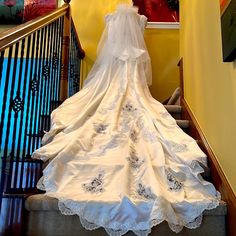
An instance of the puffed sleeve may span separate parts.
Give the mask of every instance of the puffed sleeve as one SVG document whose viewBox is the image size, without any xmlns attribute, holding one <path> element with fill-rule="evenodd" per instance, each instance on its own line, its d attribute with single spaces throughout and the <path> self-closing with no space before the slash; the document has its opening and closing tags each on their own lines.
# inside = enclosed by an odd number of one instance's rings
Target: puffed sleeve
<svg viewBox="0 0 236 236">
<path fill-rule="evenodd" d="M 143 32 L 147 24 L 147 17 L 144 15 L 140 15 L 140 25 Z"/>
<path fill-rule="evenodd" d="M 110 19 L 111 21 L 112 15 L 113 14 L 107 14 L 105 17 L 105 22 L 106 24 L 109 23 Z"/>
</svg>

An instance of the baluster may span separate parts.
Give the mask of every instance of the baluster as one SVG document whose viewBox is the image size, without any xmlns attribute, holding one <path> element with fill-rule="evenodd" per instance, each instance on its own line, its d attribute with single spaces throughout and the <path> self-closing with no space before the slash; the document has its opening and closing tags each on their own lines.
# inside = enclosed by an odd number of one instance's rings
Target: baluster
<svg viewBox="0 0 236 236">
<path fill-rule="evenodd" d="M 23 120 L 24 119 L 24 115 L 26 114 L 25 118 L 24 122 L 25 122 L 23 126 L 22 124 L 22 128 L 19 133 L 22 134 L 21 137 L 21 142 L 18 142 L 18 146 L 17 151 L 18 149 L 17 156 L 17 157 L 20 156 L 20 148 L 22 148 L 21 157 L 21 162 L 20 179 L 19 186 L 22 190 L 23 186 L 23 179 L 25 160 L 25 149 L 26 149 L 25 145 L 24 145 L 27 138 L 25 134 L 25 132 L 27 129 L 28 120 L 27 119 L 28 113 L 27 113 L 29 106 L 29 99 L 27 99 L 27 95 L 31 94 L 30 93 L 30 86 L 29 88 L 30 83 L 28 73 L 29 75 L 30 57 L 31 37 L 31 35 L 30 34 L 27 38 L 27 45 L 25 62 L 25 66 L 23 74 L 25 79 L 24 81 L 23 88 L 23 92 L 22 96 L 24 100 L 24 104 L 25 106 L 23 111 L 21 114 L 21 120 Z"/>
<path fill-rule="evenodd" d="M 74 35 L 74 30 L 72 26 L 71 28 L 71 34 L 70 49 L 70 58 L 69 63 L 70 61 L 69 68 L 69 82 L 70 88 L 69 92 L 70 96 L 74 93 L 73 88 L 73 72 L 74 68 L 73 64 L 74 54 L 73 56 L 74 52 L 74 39 L 73 41 Z"/>
<path fill-rule="evenodd" d="M 2 198 L 2 193 L 5 192 L 6 186 L 6 169 L 7 165 L 8 147 L 8 143 L 9 135 L 6 135 L 9 130 L 10 123 L 9 125 L 7 121 L 6 119 L 5 121 L 5 116 L 7 116 L 6 110 L 7 104 L 9 84 L 10 79 L 5 80 L 5 84 L 4 91 L 6 91 L 3 96 L 3 100 L 0 128 L 0 147 L 3 148 L 2 164 L 1 179 L 1 184 L 0 189 L 1 193 L 1 197 L 0 201 Z M 12 45 L 9 49 L 7 62 L 6 63 L 6 69 L 7 67 L 6 74 L 6 78 L 10 78 L 11 63 L 12 59 L 12 53 L 13 47 Z M 3 138 L 5 135 L 5 140 L 3 140 Z M 6 122 L 7 122 L 7 126 L 6 127 Z M 2 128 L 5 127 L 4 129 Z"/>
<path fill-rule="evenodd" d="M 28 184 L 29 184 L 28 188 L 31 188 L 32 186 L 32 178 L 33 174 L 32 171 L 33 173 L 32 169 L 33 171 L 32 164 L 33 164 L 32 161 L 29 161 L 28 165 L 29 163 L 29 178 L 28 176 L 29 180 Z"/>
<path fill-rule="evenodd" d="M 55 103 L 56 98 L 55 96 L 57 87 L 56 89 L 56 85 L 57 76 L 58 66 L 58 59 L 59 61 L 58 54 L 58 44 L 57 40 L 58 36 L 57 31 L 59 22 L 59 18 L 53 25 L 53 45 L 52 54 L 53 52 L 52 61 L 52 73 L 53 71 L 52 78 L 52 91 L 50 104 L 49 113 L 50 115 L 53 109 L 54 111 L 55 107 L 54 105 Z M 48 119 L 49 123 L 49 127 L 50 125 L 50 118 Z"/>
<path fill-rule="evenodd" d="M 36 114 L 38 121 L 37 126 L 35 122 L 35 124 L 33 133 L 38 137 L 36 137 L 36 141 L 34 143 L 34 149 L 37 148 L 38 148 L 38 144 L 41 137 L 42 137 L 42 133 L 40 129 L 39 131 L 39 127 L 41 124 L 40 115 L 41 103 L 44 95 L 43 94 L 43 85 L 44 87 L 43 78 L 43 74 L 42 76 L 44 65 L 44 58 L 45 42 L 46 44 L 45 38 L 47 33 L 46 31 L 46 27 L 42 28 L 40 34 L 40 39 L 38 47 L 39 48 L 39 56 L 37 70 L 37 75 L 39 83 L 39 90 L 37 96 L 37 107 Z M 41 41 L 41 45 L 40 43 Z"/>
<path fill-rule="evenodd" d="M 26 189 L 30 188 L 29 183 L 30 179 L 29 181 L 30 173 L 30 165 L 31 161 L 28 161 L 27 164 L 26 171 L 25 176 L 26 174 L 26 181 L 25 185 L 26 187 L 25 186 Z"/>
<path fill-rule="evenodd" d="M 5 51 L 4 49 L 1 53 L 0 60 L 0 90 L 2 87 L 2 90 L 5 84 L 5 80 L 2 80 L 3 75 L 4 76 L 3 72 L 4 73 L 3 67 L 4 63 L 4 57 Z M 0 102 L 0 109 L 1 107 L 0 113 L 0 117 L 1 117 L 3 110 L 2 108 L 3 104 L 4 103 Z M 4 93 L 1 93 L 0 96 L 0 101 L 4 101 L 3 100 Z M 0 130 L 0 134 L 2 134 L 2 130 Z M 1 149 L 1 145 L 0 143 L 0 147 Z M 3 121 L 2 119 L 1 121 Z M 0 126 L 1 128 L 1 124 Z M 1 136 L 0 138 L 1 139 Z M 1 144 L 1 141 L 0 142 Z"/>
<path fill-rule="evenodd" d="M 14 153 L 15 159 L 15 171 L 14 175 L 13 188 L 15 188 L 17 187 L 18 177 L 19 161 L 20 155 L 20 149 L 21 137 L 23 122 L 22 124 L 23 118 L 24 100 L 24 96 L 23 92 L 21 95 L 22 75 L 22 74 L 24 55 L 25 43 L 25 39 L 23 39 L 21 43 L 21 48 L 19 65 L 19 69 L 17 74 L 18 82 L 17 91 L 16 93 L 18 97 L 17 111 L 17 116 L 14 122 L 14 126 L 16 127 L 15 132 L 13 136 L 14 145 L 12 145 L 12 152 Z M 19 116 L 19 112 L 21 112 L 21 115 L 19 119 Z"/>
<path fill-rule="evenodd" d="M 63 101 L 67 98 L 68 94 L 68 72 L 69 54 L 70 35 L 71 18 L 70 16 L 70 12 L 69 10 L 65 16 L 64 15 L 64 19 L 63 26 L 64 24 L 63 30 L 62 49 L 62 62 L 61 69 L 60 94 L 60 100 Z"/>
<path fill-rule="evenodd" d="M 61 50 L 62 52 L 62 42 L 63 28 L 64 16 L 63 16 L 61 17 L 60 18 L 57 27 L 57 44 L 55 45 L 59 45 L 58 50 L 57 48 L 58 56 L 57 71 L 55 83 L 55 99 L 54 110 L 58 105 L 59 101 L 61 101 L 60 98 L 60 83 L 61 71 L 62 63 L 61 59 L 62 55 Z"/>
<path fill-rule="evenodd" d="M 59 42 L 58 40 L 60 47 L 59 53 L 60 63 L 60 67 L 59 67 L 61 70 L 59 75 L 58 73 L 57 90 L 57 101 L 63 101 L 66 97 L 65 93 L 68 91 L 67 86 L 64 87 L 64 90 L 66 90 L 66 92 L 62 92 L 63 83 L 66 82 L 64 83 L 68 82 L 68 80 L 63 82 L 61 76 L 63 75 L 61 75 L 63 68 L 63 59 L 62 61 L 63 55 L 62 51 L 63 47 L 63 43 L 64 27 L 63 28 L 65 20 L 63 19 L 65 18 L 64 16 L 60 18 L 59 35 Z M 65 76 L 68 76 L 68 73 L 66 73 L 67 75 Z M 63 94 L 65 95 L 63 98 Z"/>
<path fill-rule="evenodd" d="M 52 25 L 51 23 L 48 27 L 49 32 L 48 30 L 49 38 L 51 39 L 49 44 L 47 46 L 47 62 L 50 69 L 48 72 L 48 77 L 46 83 L 47 81 L 46 97 L 45 95 L 46 100 L 44 105 L 43 107 L 43 111 L 40 113 L 44 115 L 43 121 L 44 119 L 43 129 L 47 131 L 48 131 L 49 127 L 48 128 L 49 112 L 50 98 L 50 94 L 52 79 L 52 71 L 51 56 L 52 44 L 53 40 L 52 29 Z"/>
<path fill-rule="evenodd" d="M 79 89 L 78 84 L 77 77 L 76 73 L 78 64 L 77 62 L 77 58 L 76 58 L 78 47 L 77 49 L 77 44 L 75 39 L 75 35 L 74 34 L 73 41 L 73 45 L 74 43 L 73 48 L 73 70 L 74 68 L 73 73 L 73 93 L 74 95 L 77 91 L 78 92 Z"/>
<path fill-rule="evenodd" d="M 51 44 L 50 61 L 51 74 L 50 79 L 50 95 L 48 103 L 47 112 L 48 116 L 47 117 L 47 122 L 46 126 L 49 130 L 50 126 L 50 115 L 52 110 L 51 109 L 52 102 L 53 98 L 53 89 L 55 89 L 54 85 L 55 73 L 55 57 L 54 59 L 55 53 L 55 37 L 56 39 L 55 30 L 55 22 L 53 22 L 51 26 L 52 27 L 51 30 L 52 37 Z"/>
<path fill-rule="evenodd" d="M 2 52 L 1 50 L 0 57 L 0 86 L 2 81 L 2 76 L 3 68 L 4 58 L 5 50 L 3 50 Z"/>
<path fill-rule="evenodd" d="M 45 87 L 43 78 L 43 74 L 45 57 L 45 46 L 47 43 L 47 39 L 46 41 L 47 35 L 47 27 L 44 27 L 44 35 L 42 35 L 41 30 L 39 33 L 36 45 L 37 51 L 36 60 L 35 58 L 36 66 L 35 71 L 36 71 L 39 83 L 39 90 L 36 97 L 35 98 L 36 102 L 34 112 L 33 110 L 34 117 L 33 130 L 32 128 L 33 138 L 31 153 L 38 147 L 37 142 L 38 144 L 39 138 L 43 135 L 39 133 L 39 128 L 38 130 L 40 119 L 40 112 L 42 101 L 45 95 L 44 92 L 44 87 Z M 43 43 L 40 42 L 44 41 L 43 42 Z"/>
<path fill-rule="evenodd" d="M 76 91 L 74 92 L 78 92 L 80 89 L 80 70 L 81 60 L 79 56 L 79 48 L 77 43 L 75 41 L 76 45 L 75 52 L 75 57 L 74 59 L 76 63 L 75 62 L 76 67 L 75 65 L 75 70 L 76 86 Z"/>
<path fill-rule="evenodd" d="M 81 86 L 81 80 L 80 76 L 81 66 L 81 58 L 80 60 L 79 55 L 77 55 L 77 78 L 78 78 L 77 82 L 78 86 L 78 90 L 80 90 Z"/>
<path fill-rule="evenodd" d="M 11 145 L 10 158 L 10 165 L 9 174 L 7 180 L 7 189 L 9 190 L 11 187 L 13 171 L 14 151 L 15 144 L 16 128 L 16 120 L 18 116 L 18 103 L 20 108 L 22 106 L 22 102 L 19 94 L 17 93 L 15 97 L 14 96 L 14 89 L 16 88 L 17 82 L 16 76 L 17 70 L 18 53 L 19 47 L 19 42 L 13 47 L 15 47 L 14 54 L 14 61 L 12 78 L 12 82 L 10 90 L 10 96 L 9 109 L 7 121 L 7 131 L 8 129 L 7 135 L 8 133 L 6 140 L 6 146 L 7 148 L 9 144 L 13 144 Z M 13 129 L 11 129 L 12 123 L 11 117 L 12 118 L 14 118 L 13 125 Z M 10 138 L 12 134 L 12 143 L 9 143 L 9 136 Z M 12 116 L 12 111 L 16 112 L 15 113 L 14 116 Z"/>
<path fill-rule="evenodd" d="M 60 77 L 61 59 L 61 43 L 62 27 L 63 17 L 60 17 L 60 18 L 57 23 L 57 27 L 56 34 L 57 35 L 56 40 L 56 45 L 60 45 L 59 46 L 57 49 L 57 59 L 58 57 L 57 63 L 57 67 L 55 83 L 55 88 L 53 101 L 54 99 L 53 107 L 52 111 L 53 110 L 57 107 L 57 103 L 59 102 L 60 84 Z"/>
<path fill-rule="evenodd" d="M 31 95 L 29 92 L 30 98 L 30 105 L 29 110 L 30 108 L 30 113 L 28 129 L 28 147 L 27 154 L 29 158 L 32 152 L 34 140 L 33 128 L 32 127 L 35 121 L 35 103 L 36 97 L 40 92 L 39 87 L 40 83 L 38 71 L 38 67 L 39 43 L 39 39 L 41 38 L 44 31 L 42 29 L 38 31 L 37 30 L 34 40 L 36 46 L 35 50 L 33 49 L 32 52 L 33 52 L 32 56 L 31 69 L 32 73 L 31 74 Z M 37 88 L 35 91 L 34 88 L 34 84 L 35 84 Z M 34 48 L 33 44 L 32 47 L 32 48 Z"/>
<path fill-rule="evenodd" d="M 73 27 L 71 27 L 71 32 L 70 47 L 70 51 L 69 66 L 69 72 L 68 70 L 69 74 L 69 95 L 71 96 L 73 93 L 72 78 L 72 62 L 73 58 L 72 60 L 73 56 Z"/>
<path fill-rule="evenodd" d="M 46 93 L 46 89 L 47 85 L 49 68 L 47 63 L 48 63 L 47 53 L 46 51 L 48 46 L 48 42 L 47 39 L 49 38 L 48 31 L 48 26 L 45 27 L 45 31 L 44 40 L 43 38 L 44 43 L 42 46 L 43 57 L 42 60 L 42 67 L 40 68 L 42 76 L 41 77 L 41 91 L 40 96 L 41 94 L 38 104 L 38 112 L 37 116 L 39 120 L 38 124 L 35 127 L 35 133 L 38 133 L 37 140 L 35 144 L 35 148 L 38 148 L 39 146 L 40 136 L 43 136 L 44 124 L 44 110 L 46 103 L 46 98 L 47 94 Z"/>
<path fill-rule="evenodd" d="M 30 52 L 29 72 L 27 75 L 27 78 L 29 75 L 29 81 L 27 99 L 27 106 L 26 111 L 25 138 L 23 142 L 23 151 L 22 156 L 25 158 L 29 156 L 30 152 L 29 150 L 30 146 L 30 142 L 31 138 L 29 135 L 30 135 L 30 131 L 29 124 L 31 125 L 30 121 L 31 117 L 32 113 L 31 115 L 30 109 L 32 108 L 31 99 L 31 94 L 33 97 L 38 90 L 38 83 L 37 76 L 34 75 L 34 60 L 35 48 L 33 44 L 33 43 L 32 44 Z M 33 33 L 32 42 L 34 42 L 35 42 L 36 37 L 36 33 Z M 31 41 L 31 35 L 30 37 L 30 43 Z"/>
<path fill-rule="evenodd" d="M 36 186 L 38 181 L 42 175 L 42 164 L 40 163 L 36 163 L 37 165 L 36 171 L 35 182 L 35 186 Z"/>
<path fill-rule="evenodd" d="M 72 45 L 71 41 L 72 37 L 70 37 L 70 43 L 69 58 L 68 73 L 68 95 L 70 98 L 71 94 L 71 72 L 70 74 L 71 70 L 71 53 L 72 55 L 71 51 L 72 51 L 71 45 Z"/>
</svg>

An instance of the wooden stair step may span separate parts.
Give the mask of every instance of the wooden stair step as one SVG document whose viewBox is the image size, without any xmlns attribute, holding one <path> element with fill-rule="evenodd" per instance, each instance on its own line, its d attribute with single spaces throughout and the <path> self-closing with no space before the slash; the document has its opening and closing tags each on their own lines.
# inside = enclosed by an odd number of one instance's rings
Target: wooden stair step
<svg viewBox="0 0 236 236">
<path fill-rule="evenodd" d="M 189 120 L 176 120 L 178 126 L 183 129 L 188 129 L 189 128 L 189 124 L 190 124 Z"/>
<path fill-rule="evenodd" d="M 183 108 L 179 105 L 164 105 L 164 106 L 169 113 L 181 113 L 182 109 Z"/>
<path fill-rule="evenodd" d="M 178 105 L 164 105 L 164 106 L 166 109 L 170 114 L 173 118 L 177 119 L 181 119 L 181 117 L 182 107 Z"/>
</svg>

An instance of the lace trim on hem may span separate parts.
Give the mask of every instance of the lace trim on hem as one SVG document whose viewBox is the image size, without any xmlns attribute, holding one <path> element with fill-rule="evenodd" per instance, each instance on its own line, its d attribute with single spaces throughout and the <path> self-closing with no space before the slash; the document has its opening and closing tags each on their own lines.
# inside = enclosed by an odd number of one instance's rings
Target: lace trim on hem
<svg viewBox="0 0 236 236">
<path fill-rule="evenodd" d="M 149 223 L 150 227 L 149 229 L 141 230 L 136 230 L 132 229 L 133 227 L 133 223 L 132 225 L 128 223 L 124 225 L 120 226 L 119 224 L 114 225 L 114 229 L 104 227 L 104 226 L 101 221 L 101 219 L 90 219 L 90 221 L 82 217 L 83 213 L 82 214 L 82 209 L 76 209 L 75 202 L 66 200 L 58 199 L 58 207 L 62 214 L 67 215 L 78 215 L 80 219 L 81 225 L 87 230 L 94 230 L 103 227 L 108 234 L 108 235 L 113 236 L 121 236 L 125 234 L 129 231 L 131 231 L 138 236 L 146 236 L 151 232 L 151 228 L 163 222 L 163 221 L 167 221 L 169 227 L 173 232 L 178 233 L 185 227 L 190 229 L 194 229 L 199 227 L 201 225 L 203 216 L 203 211 L 208 210 L 215 208 L 219 205 L 220 194 L 217 191 L 217 195 L 216 199 L 211 201 L 207 206 L 199 208 L 198 210 L 199 214 L 195 219 L 190 222 L 183 222 L 183 225 L 176 225 L 170 222 L 161 215 L 157 216 L 156 217 L 155 215 L 156 219 L 150 219 Z M 138 227 L 136 226 L 138 228 L 142 228 L 142 227 L 141 223 Z M 94 223 L 89 222 L 94 220 Z M 119 227 L 123 227 L 120 230 Z M 161 219 L 157 218 L 160 217 Z"/>
</svg>

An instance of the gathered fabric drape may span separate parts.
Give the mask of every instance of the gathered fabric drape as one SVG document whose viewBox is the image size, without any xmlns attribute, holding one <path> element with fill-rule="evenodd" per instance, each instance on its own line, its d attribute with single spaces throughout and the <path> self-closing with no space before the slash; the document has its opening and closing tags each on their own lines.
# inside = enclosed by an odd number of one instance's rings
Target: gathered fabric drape
<svg viewBox="0 0 236 236">
<path fill-rule="evenodd" d="M 58 199 L 60 212 L 67 215 L 78 215 L 84 228 L 92 230 L 103 226 L 109 235 L 122 235 L 130 230 L 139 235 L 146 235 L 151 232 L 151 228 L 163 221 L 167 221 L 171 229 L 176 232 L 181 231 L 183 227 L 194 228 L 200 226 L 203 210 L 215 208 L 219 203 L 219 194 L 211 183 L 204 180 L 201 176 L 203 169 L 200 165 L 207 165 L 206 155 L 202 152 L 194 140 L 180 129 L 174 120 L 161 103 L 152 98 L 147 86 L 152 82 L 150 59 L 144 42 L 143 33 L 147 19 L 137 13 L 137 9 L 129 5 L 120 5 L 114 13 L 106 16 L 106 27 L 98 47 L 98 57 L 81 91 L 66 100 L 63 104 L 53 111 L 51 116 L 52 124 L 50 131 L 44 135 L 42 147 L 33 153 L 33 158 L 49 161 L 38 184 L 38 188 L 45 190 L 47 195 Z"/>
</svg>

